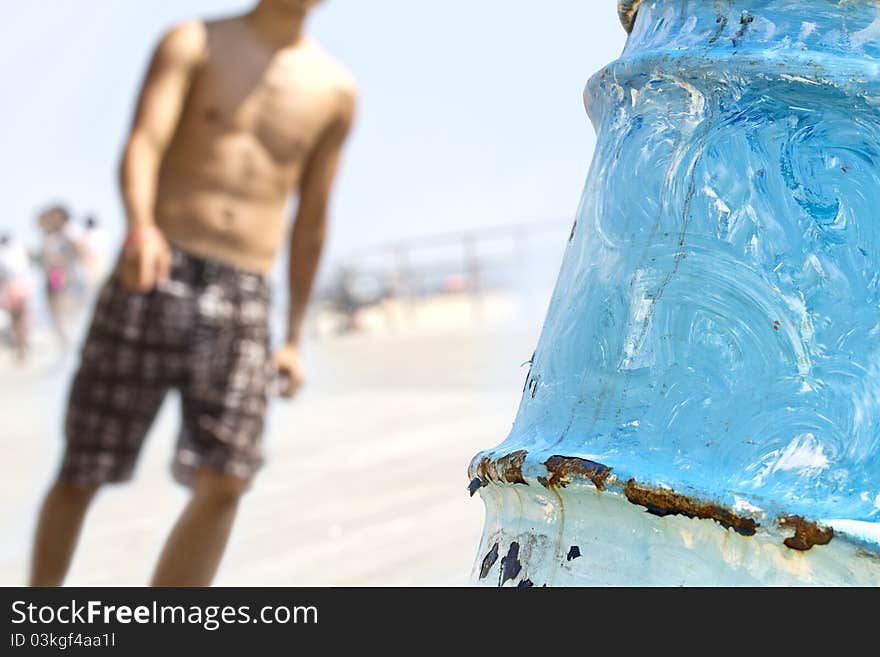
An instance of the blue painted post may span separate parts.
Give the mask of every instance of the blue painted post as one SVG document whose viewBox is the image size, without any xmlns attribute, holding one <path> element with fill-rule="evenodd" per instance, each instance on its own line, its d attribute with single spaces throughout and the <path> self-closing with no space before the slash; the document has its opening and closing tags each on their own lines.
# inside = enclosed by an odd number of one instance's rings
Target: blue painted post
<svg viewBox="0 0 880 657">
<path fill-rule="evenodd" d="M 585 103 L 598 134 L 597 148 L 514 427 L 504 443 L 475 457 L 470 467 L 471 489 L 483 497 L 488 515 L 472 578 L 478 583 L 511 586 L 583 584 L 880 584 L 880 78 L 880 4 L 869 0 L 648 0 L 620 3 L 623 18 L 635 21 L 622 57 L 589 79 Z"/>
</svg>

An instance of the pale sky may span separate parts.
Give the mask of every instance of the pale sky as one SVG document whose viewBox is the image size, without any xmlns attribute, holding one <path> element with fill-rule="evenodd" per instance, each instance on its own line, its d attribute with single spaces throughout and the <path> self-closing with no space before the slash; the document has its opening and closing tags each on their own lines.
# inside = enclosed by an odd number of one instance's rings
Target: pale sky
<svg viewBox="0 0 880 657">
<path fill-rule="evenodd" d="M 616 0 L 329 0 L 313 14 L 309 32 L 348 66 L 358 80 L 362 95 L 357 125 L 348 148 L 335 197 L 328 260 L 396 239 L 526 221 L 570 219 L 576 209 L 595 139 L 581 101 L 587 77 L 618 56 L 626 37 L 616 18 Z M 122 232 L 123 217 L 116 184 L 117 165 L 136 95 L 150 53 L 161 31 L 183 18 L 231 14 L 253 4 L 246 0 L 33 0 L 5 4 L 0 60 L 4 91 L 0 114 L 3 136 L 0 184 L 4 192 L 0 226 L 30 240 L 35 210 L 55 199 L 68 203 L 78 217 L 93 211 L 117 235 Z"/>
</svg>

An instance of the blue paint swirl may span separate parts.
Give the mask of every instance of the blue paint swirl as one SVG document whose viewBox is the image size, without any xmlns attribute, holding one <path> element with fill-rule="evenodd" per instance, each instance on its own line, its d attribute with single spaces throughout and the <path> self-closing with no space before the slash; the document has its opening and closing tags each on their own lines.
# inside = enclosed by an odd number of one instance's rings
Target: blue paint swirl
<svg viewBox="0 0 880 657">
<path fill-rule="evenodd" d="M 611 465 L 618 474 L 732 504 L 742 497 L 770 513 L 798 513 L 813 518 L 880 520 L 880 4 L 867 0 L 750 0 L 644 0 L 622 57 L 589 80 L 584 99 L 599 136 L 597 148 L 514 428 L 504 444 L 486 454 L 528 449 L 531 465 L 555 454 L 578 456 Z"/>
</svg>

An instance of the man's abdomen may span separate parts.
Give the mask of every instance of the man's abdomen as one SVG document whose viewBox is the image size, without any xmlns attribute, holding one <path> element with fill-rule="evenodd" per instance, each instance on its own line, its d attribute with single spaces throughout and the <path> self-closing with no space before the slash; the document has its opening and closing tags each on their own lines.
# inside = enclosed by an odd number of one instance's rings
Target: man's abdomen
<svg viewBox="0 0 880 657">
<path fill-rule="evenodd" d="M 165 199 L 157 205 L 157 224 L 171 243 L 192 254 L 228 263 L 246 270 L 262 273 L 268 272 L 272 267 L 282 237 L 284 224 L 284 204 L 259 202 L 252 199 L 242 199 L 222 192 L 202 191 L 191 191 L 185 195 L 173 196 Z"/>
<path fill-rule="evenodd" d="M 296 170 L 276 164 L 252 135 L 241 133 L 228 134 L 185 139 L 178 138 L 169 151 L 163 163 L 157 194 L 156 221 L 169 240 L 183 249 L 194 254 L 223 261 L 253 271 L 266 272 L 271 268 L 283 234 L 285 205 L 293 186 Z"/>
</svg>

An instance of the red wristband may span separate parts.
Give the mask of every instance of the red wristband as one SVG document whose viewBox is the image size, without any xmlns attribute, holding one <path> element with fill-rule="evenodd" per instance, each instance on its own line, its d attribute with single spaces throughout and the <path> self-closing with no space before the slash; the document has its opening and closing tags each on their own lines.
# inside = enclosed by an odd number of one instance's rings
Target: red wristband
<svg viewBox="0 0 880 657">
<path fill-rule="evenodd" d="M 149 225 L 145 226 L 139 226 L 129 231 L 123 243 L 123 250 L 127 249 L 133 246 L 139 245 L 148 239 L 161 236 L 161 231 L 154 225 Z"/>
</svg>

